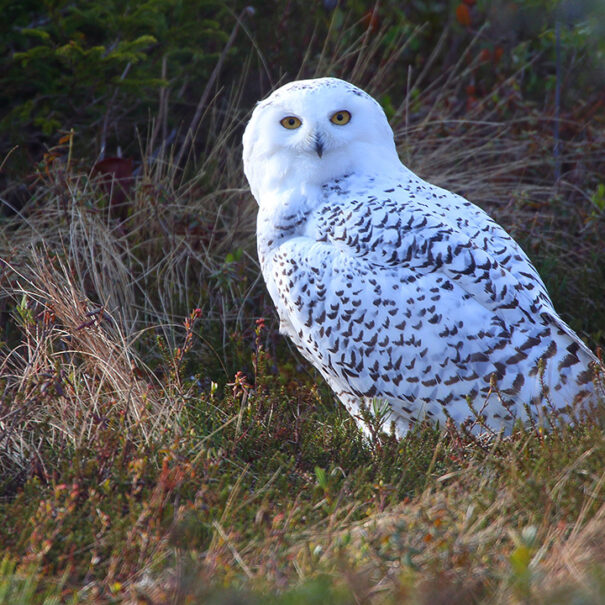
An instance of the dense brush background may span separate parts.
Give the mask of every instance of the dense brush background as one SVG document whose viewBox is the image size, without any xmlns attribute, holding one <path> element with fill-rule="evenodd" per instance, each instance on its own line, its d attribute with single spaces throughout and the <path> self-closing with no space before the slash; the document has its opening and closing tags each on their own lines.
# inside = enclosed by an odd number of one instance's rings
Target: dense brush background
<svg viewBox="0 0 605 605">
<path fill-rule="evenodd" d="M 0 541 L 0 603 L 97 603 L 332 604 L 601 603 L 605 589 L 605 441 L 600 418 L 586 418 L 571 428 L 554 424 L 548 434 L 528 426 L 506 439 L 420 426 L 399 443 L 374 419 L 368 442 L 316 374 L 277 332 L 278 323 L 258 270 L 254 237 L 256 210 L 241 168 L 241 134 L 255 102 L 289 79 L 331 75 L 350 80 L 378 98 L 388 114 L 403 162 L 427 180 L 464 195 L 490 212 L 523 246 L 542 275 L 561 315 L 595 351 L 605 343 L 605 5 L 601 0 L 445 1 L 276 0 L 249 5 L 238 0 L 24 0 L 3 4 L 0 25 Z"/>
</svg>

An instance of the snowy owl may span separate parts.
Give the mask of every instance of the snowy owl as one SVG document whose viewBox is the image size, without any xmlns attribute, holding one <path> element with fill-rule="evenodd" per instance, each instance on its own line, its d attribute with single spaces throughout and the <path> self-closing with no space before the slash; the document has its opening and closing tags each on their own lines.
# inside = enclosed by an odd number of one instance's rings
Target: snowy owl
<svg viewBox="0 0 605 605">
<path fill-rule="evenodd" d="M 258 254 L 264 278 L 280 319 L 280 332 L 290 337 L 306 359 L 314 365 L 363 429 L 360 408 L 380 401 L 389 406 L 392 424 L 400 437 L 417 421 L 472 423 L 471 430 L 510 431 L 515 419 L 543 418 L 543 410 L 555 410 L 567 420 L 573 406 L 587 407 L 596 397 L 598 360 L 556 313 L 541 278 L 517 243 L 482 210 L 460 196 L 423 181 L 399 161 L 392 131 L 378 102 L 356 86 L 333 77 L 292 82 L 282 87 L 256 106 L 243 136 L 244 171 L 259 206 L 257 229 Z"/>
</svg>

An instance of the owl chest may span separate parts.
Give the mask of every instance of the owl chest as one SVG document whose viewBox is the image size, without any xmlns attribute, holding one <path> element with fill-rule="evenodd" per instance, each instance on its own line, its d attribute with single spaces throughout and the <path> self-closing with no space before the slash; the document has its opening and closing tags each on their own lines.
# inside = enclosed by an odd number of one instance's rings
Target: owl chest
<svg viewBox="0 0 605 605">
<path fill-rule="evenodd" d="M 295 193 L 277 195 L 275 203 L 267 204 L 261 204 L 257 220 L 257 242 L 259 257 L 261 265 L 278 249 L 287 241 L 300 237 L 308 237 L 310 225 L 313 221 L 313 216 L 318 204 L 317 198 Z"/>
</svg>

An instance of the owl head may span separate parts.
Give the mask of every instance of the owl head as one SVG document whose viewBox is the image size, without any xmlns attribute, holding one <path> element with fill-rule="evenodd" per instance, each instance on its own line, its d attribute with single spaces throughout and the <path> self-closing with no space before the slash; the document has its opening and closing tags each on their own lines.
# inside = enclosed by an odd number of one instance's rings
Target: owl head
<svg viewBox="0 0 605 605">
<path fill-rule="evenodd" d="M 336 78 L 321 78 L 291 82 L 278 89 L 256 106 L 243 136 L 243 150 L 244 170 L 253 194 L 259 203 L 286 190 L 300 189 L 302 194 L 335 178 L 352 173 L 370 174 L 383 172 L 393 165 L 400 166 L 391 129 L 382 108 L 372 97 L 352 84 Z"/>
</svg>

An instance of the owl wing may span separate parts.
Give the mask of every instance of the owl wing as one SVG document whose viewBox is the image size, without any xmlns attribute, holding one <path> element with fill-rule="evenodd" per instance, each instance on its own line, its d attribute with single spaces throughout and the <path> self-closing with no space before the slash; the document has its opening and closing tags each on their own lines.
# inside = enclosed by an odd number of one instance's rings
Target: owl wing
<svg viewBox="0 0 605 605">
<path fill-rule="evenodd" d="M 418 205 L 415 210 L 422 212 L 429 211 L 436 220 L 446 224 L 455 231 L 459 231 L 471 240 L 475 246 L 489 253 L 491 257 L 516 278 L 526 289 L 533 290 L 544 304 L 554 309 L 546 288 L 540 276 L 525 253 L 512 237 L 484 211 L 461 196 L 418 179 L 407 185 L 407 189 L 412 189 Z M 406 190 L 406 185 L 402 184 L 395 189 L 397 202 L 405 204 L 405 197 L 401 192 Z"/>
<path fill-rule="evenodd" d="M 565 333 L 596 361 L 594 355 L 555 311 L 543 281 L 521 248 L 499 225 L 477 206 L 457 195 L 429 184 L 416 177 L 413 181 L 384 187 L 379 196 L 370 192 L 364 197 L 338 204 L 332 202 L 321 207 L 313 224 L 316 239 L 329 241 L 341 249 L 374 265 L 406 272 L 411 283 L 421 275 L 440 275 L 449 280 L 478 303 L 498 316 L 511 328 L 524 321 L 534 324 L 553 325 Z"/>
</svg>

